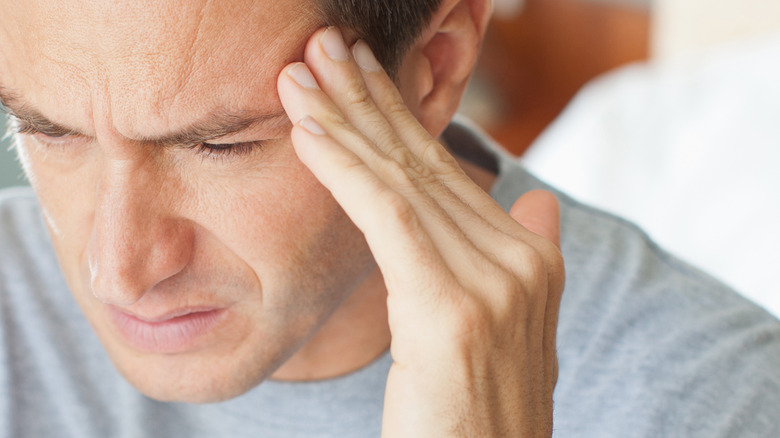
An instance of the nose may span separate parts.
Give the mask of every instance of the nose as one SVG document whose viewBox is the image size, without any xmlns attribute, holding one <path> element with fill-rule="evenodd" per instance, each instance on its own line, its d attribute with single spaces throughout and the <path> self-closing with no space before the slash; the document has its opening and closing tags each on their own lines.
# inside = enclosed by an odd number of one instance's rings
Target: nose
<svg viewBox="0 0 780 438">
<path fill-rule="evenodd" d="M 129 306 L 136 302 L 157 284 L 174 276 L 185 268 L 191 258 L 194 234 L 191 222 L 180 217 L 175 212 L 175 206 L 165 201 L 176 199 L 171 189 L 167 188 L 164 175 L 159 175 L 159 170 L 149 169 L 124 162 L 105 164 L 98 184 L 93 226 L 88 249 L 88 259 L 93 294 L 102 302 L 119 306 Z"/>
</svg>

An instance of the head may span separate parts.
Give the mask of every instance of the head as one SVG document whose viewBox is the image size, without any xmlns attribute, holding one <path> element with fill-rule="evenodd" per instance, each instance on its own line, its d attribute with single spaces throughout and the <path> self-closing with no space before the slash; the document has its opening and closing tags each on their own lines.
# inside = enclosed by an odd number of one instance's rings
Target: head
<svg viewBox="0 0 780 438">
<path fill-rule="evenodd" d="M 381 280 L 363 237 L 329 194 L 297 159 L 289 141 L 290 124 L 275 92 L 276 77 L 286 64 L 301 59 L 308 36 L 325 24 L 339 25 L 350 39 L 365 38 L 395 77 L 410 108 L 431 133 L 439 136 L 454 113 L 472 69 L 490 10 L 489 0 L 342 1 L 338 0 L 241 0 L 226 2 L 158 0 L 144 1 L 31 0 L 22 3 L 0 0 L 0 91 L 5 104 L 21 121 L 17 144 L 22 163 L 39 199 L 60 265 L 72 293 L 119 371 L 142 392 L 159 399 L 203 402 L 238 396 L 273 374 L 317 340 L 326 342 L 348 332 L 366 313 L 382 315 Z"/>
</svg>

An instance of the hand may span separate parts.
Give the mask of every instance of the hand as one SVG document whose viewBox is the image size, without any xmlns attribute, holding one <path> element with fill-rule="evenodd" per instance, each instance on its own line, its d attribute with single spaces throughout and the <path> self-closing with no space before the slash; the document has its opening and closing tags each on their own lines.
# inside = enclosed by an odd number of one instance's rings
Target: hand
<svg viewBox="0 0 780 438">
<path fill-rule="evenodd" d="M 285 109 L 293 123 L 292 140 L 297 155 L 330 192 L 363 233 L 385 279 L 393 361 L 388 379 L 383 420 L 383 436 L 414 437 L 473 436 L 550 436 L 552 428 L 552 395 L 557 377 L 556 326 L 564 278 L 563 263 L 558 246 L 559 225 L 557 200 L 547 192 L 531 192 L 520 198 L 509 216 L 465 174 L 452 156 L 418 122 L 408 110 L 394 84 L 377 63 L 366 43 L 359 41 L 348 51 L 338 30 L 318 30 L 306 46 L 305 62 L 288 65 L 279 77 L 278 88 Z"/>
</svg>

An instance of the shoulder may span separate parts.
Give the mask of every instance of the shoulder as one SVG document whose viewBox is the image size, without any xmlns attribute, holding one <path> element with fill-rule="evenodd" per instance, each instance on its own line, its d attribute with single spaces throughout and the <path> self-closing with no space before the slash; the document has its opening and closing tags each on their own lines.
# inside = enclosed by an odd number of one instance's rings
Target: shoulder
<svg viewBox="0 0 780 438">
<path fill-rule="evenodd" d="M 37 239 L 41 237 L 42 227 L 41 213 L 37 199 L 32 189 L 28 187 L 15 187 L 0 190 L 0 234 L 3 238 L 0 242 L 0 248 L 4 253 L 15 247 L 20 248 L 34 242 L 29 238 Z"/>
<path fill-rule="evenodd" d="M 13 368 L 21 357 L 25 357 L 39 346 L 43 336 L 53 336 L 64 331 L 52 330 L 54 322 L 59 322 L 62 329 L 67 327 L 66 320 L 73 316 L 74 304 L 60 271 L 39 206 L 31 188 L 15 188 L 0 191 L 0 309 L 2 316 L 0 331 L 4 332 L 2 349 L 11 356 L 12 363 L 7 365 Z"/>
<path fill-rule="evenodd" d="M 562 245 L 567 276 L 558 329 L 560 374 L 556 395 L 556 429 L 560 436 L 716 436 L 720 435 L 767 436 L 780 432 L 780 424 L 774 412 L 780 401 L 780 322 L 762 309 L 706 274 L 664 251 L 636 226 L 625 220 L 582 204 L 538 180 L 513 160 L 502 164 L 502 180 L 495 191 L 496 197 L 506 208 L 524 191 L 541 187 L 556 192 L 561 203 Z M 739 433 L 730 429 L 739 426 Z"/>
<path fill-rule="evenodd" d="M 37 209 L 38 203 L 34 192 L 31 187 L 15 187 L 0 189 L 0 211 L 2 215 L 0 220 L 4 221 L 8 219 L 9 212 L 13 211 L 15 207 L 13 206 L 22 205 L 33 206 L 34 209 Z"/>
<path fill-rule="evenodd" d="M 604 430 L 620 431 L 633 430 L 636 436 L 712 436 L 733 434 L 732 427 L 740 426 L 739 436 L 765 436 L 780 432 L 780 425 L 773 410 L 780 402 L 780 323 L 770 314 L 706 274 L 665 252 L 635 226 L 618 218 L 568 201 L 563 225 L 568 229 L 564 258 L 567 264 L 567 288 L 561 310 L 560 342 L 561 369 L 559 413 L 566 418 L 560 423 L 598 425 L 595 436 L 604 436 Z M 579 403 L 583 400 L 599 401 L 590 405 Z"/>
<path fill-rule="evenodd" d="M 33 190 L 29 187 L 11 187 L 13 188 L 0 189 L 0 233 L 8 227 L 19 222 L 19 220 L 29 216 L 30 213 L 39 211 L 38 203 Z"/>
<path fill-rule="evenodd" d="M 8 298 L 8 294 L 21 288 L 27 289 L 36 285 L 40 288 L 50 286 L 49 281 L 60 278 L 58 267 L 38 202 L 31 187 L 0 190 L 0 288 L 3 292 L 4 298 Z"/>
</svg>

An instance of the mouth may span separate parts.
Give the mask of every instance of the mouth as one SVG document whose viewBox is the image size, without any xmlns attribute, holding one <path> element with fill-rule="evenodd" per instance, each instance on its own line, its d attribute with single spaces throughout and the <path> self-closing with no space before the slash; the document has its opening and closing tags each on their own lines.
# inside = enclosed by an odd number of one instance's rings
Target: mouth
<svg viewBox="0 0 780 438">
<path fill-rule="evenodd" d="M 129 345 L 138 350 L 149 353 L 166 354 L 182 353 L 196 348 L 200 345 L 204 338 L 223 318 L 226 309 L 217 308 L 197 309 L 181 309 L 159 317 L 147 318 L 131 314 L 112 306 L 108 308 L 110 317 L 119 333 Z"/>
</svg>

